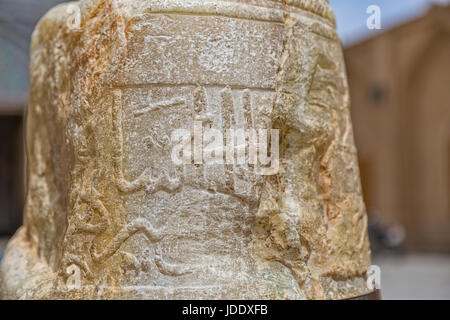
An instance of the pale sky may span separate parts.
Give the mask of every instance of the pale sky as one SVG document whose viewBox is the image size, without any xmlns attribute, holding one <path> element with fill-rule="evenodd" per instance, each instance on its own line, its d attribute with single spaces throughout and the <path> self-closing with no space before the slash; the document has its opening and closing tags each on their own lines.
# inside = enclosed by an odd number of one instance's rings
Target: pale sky
<svg viewBox="0 0 450 320">
<path fill-rule="evenodd" d="M 415 17 L 420 15 L 425 12 L 432 3 L 450 3 L 450 0 L 329 0 L 329 1 L 335 12 L 337 23 L 339 33 L 343 41 L 344 45 L 352 44 L 377 33 Z M 369 30 L 366 25 L 366 21 L 370 15 L 365 12 L 370 5 L 378 5 L 381 10 L 381 30 Z"/>
</svg>

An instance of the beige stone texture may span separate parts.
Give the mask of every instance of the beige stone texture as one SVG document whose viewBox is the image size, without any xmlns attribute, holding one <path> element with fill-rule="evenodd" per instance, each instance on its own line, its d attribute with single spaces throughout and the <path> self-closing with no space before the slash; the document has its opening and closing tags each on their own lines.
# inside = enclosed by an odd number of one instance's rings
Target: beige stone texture
<svg viewBox="0 0 450 320">
<path fill-rule="evenodd" d="M 23 226 L 9 243 L 0 270 L 1 298 L 62 299 L 343 299 L 368 293 L 365 276 L 370 260 L 365 207 L 363 202 L 349 110 L 349 98 L 341 45 L 336 33 L 332 12 L 326 0 L 115 0 L 88 0 L 70 4 L 80 7 L 81 23 L 78 29 L 69 28 L 73 13 L 69 4 L 59 5 L 43 17 L 33 34 L 31 60 L 31 89 L 27 118 L 28 190 Z M 225 131 L 230 125 L 280 129 L 280 169 L 275 175 L 258 175 L 247 166 L 225 165 L 175 165 L 171 158 L 171 132 L 177 128 L 190 128 L 194 120 Z"/>
</svg>

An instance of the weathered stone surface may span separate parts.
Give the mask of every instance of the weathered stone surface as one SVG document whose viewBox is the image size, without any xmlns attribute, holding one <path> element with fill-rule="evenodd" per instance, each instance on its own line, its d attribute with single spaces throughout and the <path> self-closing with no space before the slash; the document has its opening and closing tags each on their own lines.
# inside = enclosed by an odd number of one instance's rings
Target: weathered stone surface
<svg viewBox="0 0 450 320">
<path fill-rule="evenodd" d="M 31 90 L 27 120 L 28 188 L 24 225 L 10 242 L 0 269 L 2 298 L 50 298 L 321 299 L 340 299 L 368 293 L 364 275 L 370 263 L 365 210 L 362 198 L 349 110 L 349 100 L 340 42 L 336 35 L 332 12 L 325 0 L 158 0 L 90 0 L 76 3 L 82 9 L 80 30 L 69 29 L 70 11 L 67 4 L 54 8 L 40 22 L 33 36 L 31 62 Z M 274 175 L 258 175 L 246 165 L 177 165 L 171 160 L 172 144 L 170 137 L 175 128 L 191 128 L 194 120 L 221 131 L 234 126 L 280 129 L 280 168 Z"/>
</svg>

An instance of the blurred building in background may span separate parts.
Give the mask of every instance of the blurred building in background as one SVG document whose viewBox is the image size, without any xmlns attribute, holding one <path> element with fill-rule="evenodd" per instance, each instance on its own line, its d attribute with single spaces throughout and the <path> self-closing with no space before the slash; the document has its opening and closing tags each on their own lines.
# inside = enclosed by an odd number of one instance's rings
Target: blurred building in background
<svg viewBox="0 0 450 320">
<path fill-rule="evenodd" d="M 369 214 L 386 225 L 402 225 L 406 234 L 405 247 L 418 251 L 450 252 L 450 6 L 434 6 L 423 16 L 391 29 L 345 49 L 345 54 L 351 94 L 353 119 L 356 143 L 359 151 L 361 173 L 366 204 Z"/>
</svg>

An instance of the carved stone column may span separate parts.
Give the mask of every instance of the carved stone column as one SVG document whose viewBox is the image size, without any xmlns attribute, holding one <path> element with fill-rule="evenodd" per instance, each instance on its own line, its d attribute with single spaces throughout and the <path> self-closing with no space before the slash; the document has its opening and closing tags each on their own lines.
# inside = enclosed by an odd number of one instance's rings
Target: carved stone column
<svg viewBox="0 0 450 320">
<path fill-rule="evenodd" d="M 11 298 L 279 299 L 342 299 L 369 293 L 365 278 L 370 259 L 365 208 L 363 203 L 349 111 L 349 99 L 341 46 L 336 34 L 333 13 L 326 0 L 87 0 L 55 7 L 40 22 L 33 36 L 31 59 L 31 90 L 27 120 L 28 185 L 24 224 L 8 245 L 0 271 L 2 297 Z M 210 129 L 223 134 L 224 141 L 230 128 L 255 132 L 263 141 L 265 129 L 269 131 L 272 161 L 268 172 L 244 156 L 245 163 L 206 163 L 202 158 L 206 141 L 198 142 Z M 174 129 L 192 133 L 186 141 L 193 153 L 192 163 L 174 163 Z M 244 140 L 250 150 L 251 133 Z"/>
</svg>

